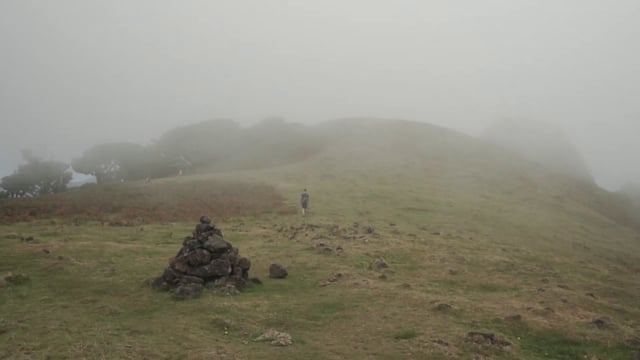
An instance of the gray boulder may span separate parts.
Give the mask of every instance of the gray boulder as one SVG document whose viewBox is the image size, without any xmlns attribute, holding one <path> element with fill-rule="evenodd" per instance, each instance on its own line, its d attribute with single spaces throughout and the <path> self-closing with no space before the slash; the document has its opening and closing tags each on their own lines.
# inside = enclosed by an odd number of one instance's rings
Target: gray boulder
<svg viewBox="0 0 640 360">
<path fill-rule="evenodd" d="M 287 272 L 286 268 L 279 264 L 271 264 L 269 270 L 269 274 L 270 278 L 284 279 L 288 276 L 288 272 Z"/>
</svg>

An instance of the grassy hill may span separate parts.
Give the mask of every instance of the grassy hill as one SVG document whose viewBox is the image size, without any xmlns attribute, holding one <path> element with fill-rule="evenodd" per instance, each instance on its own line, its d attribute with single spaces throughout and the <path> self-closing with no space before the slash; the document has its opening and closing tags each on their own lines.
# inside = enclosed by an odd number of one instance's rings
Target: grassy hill
<svg viewBox="0 0 640 360">
<path fill-rule="evenodd" d="M 113 211 L 109 218 L 118 218 L 137 202 L 146 215 L 124 226 L 111 226 L 97 216 L 80 217 L 70 212 L 0 226 L 0 272 L 27 275 L 29 280 L 5 283 L 0 290 L 0 358 L 138 359 L 143 358 L 216 359 L 633 359 L 640 346 L 640 236 L 619 198 L 588 183 L 576 182 L 485 142 L 435 126 L 407 122 L 355 119 L 322 124 L 314 130 L 327 141 L 323 149 L 296 163 L 252 170 L 237 170 L 155 181 L 151 184 L 125 184 L 103 189 L 128 206 Z M 252 260 L 251 273 L 265 282 L 233 297 L 210 291 L 195 299 L 180 302 L 167 293 L 156 292 L 143 284 L 143 280 L 159 275 L 196 223 L 196 212 L 209 210 L 228 239 Z M 270 327 L 292 334 L 294 345 L 278 348 L 253 339 Z M 162 207 L 197 209 L 187 214 L 176 209 L 173 220 L 154 221 L 150 207 L 161 196 L 169 196 Z M 311 214 L 303 219 L 295 210 L 303 186 L 311 192 Z M 268 279 L 266 270 L 273 261 L 287 266 L 290 276 L 284 280 Z M 218 195 L 215 206 L 196 206 L 205 188 Z M 99 191 L 89 189 L 46 201 L 47 206 Z M 469 336 L 470 332 L 492 333 L 498 338 Z M 380 259 L 389 267 L 375 269 Z"/>
</svg>

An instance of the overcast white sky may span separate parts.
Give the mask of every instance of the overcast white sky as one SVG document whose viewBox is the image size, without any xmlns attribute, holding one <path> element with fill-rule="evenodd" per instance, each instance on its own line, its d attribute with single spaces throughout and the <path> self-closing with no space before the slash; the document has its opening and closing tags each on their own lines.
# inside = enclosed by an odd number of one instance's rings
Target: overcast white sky
<svg viewBox="0 0 640 360">
<path fill-rule="evenodd" d="M 222 117 L 251 122 L 272 115 L 307 123 L 348 116 L 390 117 L 428 122 L 476 134 L 495 120 L 512 117 L 546 121 L 564 128 L 583 154 L 599 184 L 613 190 L 627 180 L 640 181 L 640 0 L 414 0 L 233 1 L 89 0 L 1 0 L 0 11 L 0 175 L 10 174 L 20 161 L 19 149 L 30 148 L 40 155 L 67 161 L 95 143 L 118 141 L 147 143 L 173 126 Z"/>
</svg>

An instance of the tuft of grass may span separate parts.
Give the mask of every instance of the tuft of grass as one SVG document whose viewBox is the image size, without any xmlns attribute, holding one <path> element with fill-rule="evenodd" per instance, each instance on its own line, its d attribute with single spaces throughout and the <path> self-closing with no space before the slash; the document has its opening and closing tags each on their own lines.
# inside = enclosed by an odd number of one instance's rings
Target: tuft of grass
<svg viewBox="0 0 640 360">
<path fill-rule="evenodd" d="M 535 331 L 524 334 L 519 337 L 519 346 L 522 352 L 539 357 L 543 357 L 560 360 L 570 360 L 584 358 L 604 358 L 612 360 L 626 360 L 631 359 L 635 351 L 627 346 L 620 344 L 607 345 L 596 342 L 587 342 L 570 338 L 556 331 Z"/>
<path fill-rule="evenodd" d="M 408 340 L 414 338 L 416 338 L 419 334 L 416 330 L 410 329 L 406 330 L 403 330 L 398 332 L 394 335 L 394 339 L 399 340 Z"/>
</svg>

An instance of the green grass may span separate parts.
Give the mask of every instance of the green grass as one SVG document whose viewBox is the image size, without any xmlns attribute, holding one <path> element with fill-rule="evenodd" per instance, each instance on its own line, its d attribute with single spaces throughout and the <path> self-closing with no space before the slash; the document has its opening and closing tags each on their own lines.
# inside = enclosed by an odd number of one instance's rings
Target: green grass
<svg viewBox="0 0 640 360">
<path fill-rule="evenodd" d="M 27 274 L 29 283 L 0 285 L 0 358 L 104 359 L 236 359 L 409 359 L 467 359 L 479 354 L 494 359 L 579 359 L 631 359 L 633 339 L 640 336 L 640 287 L 640 244 L 637 231 L 621 225 L 571 197 L 557 197 L 567 191 L 565 180 L 560 181 L 531 164 L 514 162 L 468 144 L 460 137 L 429 138 L 422 144 L 385 143 L 385 138 L 368 134 L 366 145 L 339 144 L 307 162 L 253 171 L 238 171 L 165 180 L 154 185 L 170 192 L 142 204 L 143 197 L 131 197 L 143 213 L 155 209 L 148 205 L 171 200 L 167 214 L 194 214 L 189 220 L 133 221 L 114 227 L 116 219 L 129 220 L 130 213 L 107 214 L 108 221 L 94 216 L 30 217 L 28 222 L 10 221 L 0 224 L 0 273 Z M 210 212 L 228 240 L 252 261 L 251 276 L 259 276 L 264 284 L 251 287 L 238 296 L 228 296 L 206 290 L 201 297 L 181 301 L 143 285 L 143 280 L 160 275 L 193 227 L 201 211 Z M 209 194 L 226 193 L 236 181 L 248 190 L 254 183 L 267 190 L 263 199 L 279 199 L 277 207 L 266 201 L 242 209 L 252 192 L 236 195 L 227 216 L 217 216 L 217 207 L 178 209 L 196 202 L 189 189 L 221 185 Z M 492 332 L 514 344 L 512 350 L 476 346 L 465 339 L 469 331 Z M 291 334 L 295 345 L 281 348 L 253 340 L 270 327 Z M 311 191 L 310 215 L 303 220 L 295 211 L 281 211 L 296 208 L 299 192 L 305 186 Z M 98 193 L 120 199 L 141 184 L 87 190 L 90 197 Z M 288 279 L 269 279 L 268 270 L 270 263 L 283 263 L 290 273 Z M 372 261 L 382 258 L 390 265 L 385 273 L 368 269 Z M 590 323 L 605 316 L 612 325 L 601 330 Z M 344 249 L 340 253 L 318 250 L 317 242 Z M 64 195 L 63 206 L 83 195 L 80 191 Z M 376 228 L 374 234 L 360 233 L 353 223 Z M 441 151 L 444 142 L 460 148 L 461 154 Z M 519 178 L 523 171 L 535 186 L 524 186 Z M 55 215 L 55 200 L 44 201 L 48 212 Z M 449 311 L 433 310 L 440 304 L 452 305 Z M 393 152 L 409 146 L 412 153 Z M 38 242 L 20 242 L 32 235 Z M 520 314 L 520 321 L 503 320 Z M 331 230 L 344 229 L 346 237 Z M 337 280 L 327 281 L 339 272 Z"/>
<path fill-rule="evenodd" d="M 399 332 L 394 335 L 394 339 L 399 340 L 407 340 L 412 339 L 418 336 L 419 335 L 417 331 L 410 329 L 412 330 L 403 330 Z"/>
</svg>

